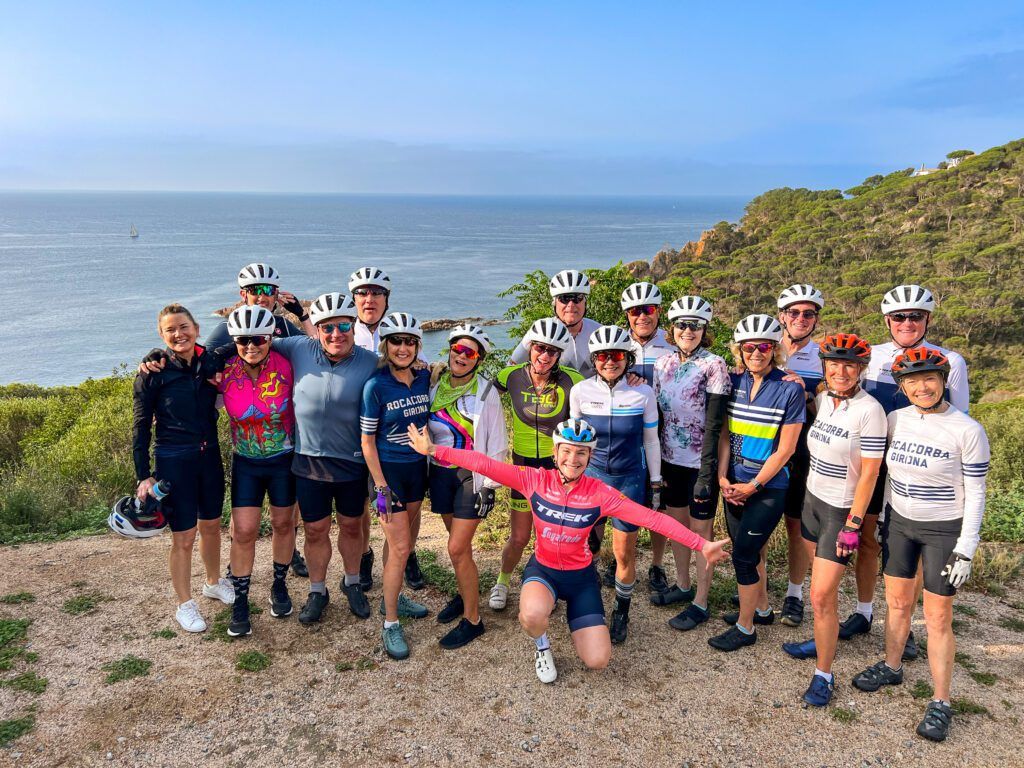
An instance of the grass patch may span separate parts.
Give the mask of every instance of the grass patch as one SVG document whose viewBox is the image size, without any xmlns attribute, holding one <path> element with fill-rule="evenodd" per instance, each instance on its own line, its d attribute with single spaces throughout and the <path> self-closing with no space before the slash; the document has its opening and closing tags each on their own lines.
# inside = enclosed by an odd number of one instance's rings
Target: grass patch
<svg viewBox="0 0 1024 768">
<path fill-rule="evenodd" d="M 15 740 L 33 730 L 35 723 L 35 719 L 34 715 L 30 714 L 25 717 L 0 721 L 0 746 L 5 747 L 9 746 Z"/>
<path fill-rule="evenodd" d="M 1007 617 L 1000 619 L 999 624 L 1001 627 L 1015 631 L 1024 633 L 1024 620 L 1016 617 Z"/>
<path fill-rule="evenodd" d="M 978 615 L 978 611 L 974 608 L 970 606 L 957 603 L 954 603 L 952 612 L 961 614 L 975 619 Z"/>
<path fill-rule="evenodd" d="M 452 598 L 458 592 L 457 582 L 454 571 L 439 564 L 437 553 L 430 550 L 420 550 L 416 552 L 424 581 Z"/>
<path fill-rule="evenodd" d="M 237 639 L 232 637 L 227 634 L 227 630 L 231 620 L 232 612 L 232 606 L 226 606 L 215 615 L 209 627 L 209 631 L 204 635 L 203 640 L 208 641 L 219 640 L 223 642 L 232 642 Z M 258 615 L 262 613 L 263 609 L 250 600 L 249 605 L 250 617 Z"/>
<path fill-rule="evenodd" d="M 951 622 L 951 627 L 954 634 L 959 635 L 966 633 L 970 628 L 970 624 L 965 620 L 954 617 Z"/>
<path fill-rule="evenodd" d="M 26 592 L 18 592 L 5 595 L 0 598 L 0 603 L 7 604 L 22 604 L 35 602 L 36 598 L 32 593 Z"/>
<path fill-rule="evenodd" d="M 957 651 L 955 653 L 954 661 L 962 666 L 965 670 L 972 670 L 976 669 L 976 665 L 970 655 L 965 652 Z"/>
<path fill-rule="evenodd" d="M 709 589 L 708 608 L 713 613 L 722 610 L 733 610 L 732 597 L 737 591 L 737 585 L 734 577 L 724 576 L 724 573 L 721 577 L 719 573 L 727 569 L 717 569 Z"/>
<path fill-rule="evenodd" d="M 846 724 L 855 722 L 859 717 L 859 713 L 853 710 L 836 706 L 829 708 L 828 711 L 832 718 L 841 723 Z"/>
<path fill-rule="evenodd" d="M 376 669 L 379 665 L 371 658 L 363 656 L 353 661 L 346 661 L 335 663 L 335 669 L 337 672 L 362 671 L 368 671 Z"/>
<path fill-rule="evenodd" d="M 919 680 L 914 683 L 910 690 L 911 696 L 916 699 L 931 699 L 934 693 L 934 688 L 930 683 L 924 680 Z"/>
<path fill-rule="evenodd" d="M 49 681 L 45 678 L 38 677 L 35 673 L 30 671 L 9 679 L 4 680 L 0 680 L 0 687 L 5 687 L 13 690 L 37 694 L 41 694 L 45 691 Z"/>
<path fill-rule="evenodd" d="M 990 686 L 994 685 L 998 678 L 995 674 L 986 672 L 974 671 L 970 671 L 969 674 L 975 682 L 985 686 Z"/>
<path fill-rule="evenodd" d="M 951 703 L 954 713 L 961 715 L 988 714 L 989 710 L 984 706 L 968 699 L 953 699 Z"/>
<path fill-rule="evenodd" d="M 252 672 L 259 672 L 271 667 L 271 660 L 269 656 L 258 651 L 251 650 L 238 654 L 235 665 L 237 670 Z"/>
<path fill-rule="evenodd" d="M 968 583 L 971 589 L 1001 596 L 1006 594 L 1006 585 L 1011 583 L 1024 572 L 1024 554 L 1020 553 L 1020 548 L 998 542 L 983 542 L 978 549 L 972 563 L 971 578 Z"/>
<path fill-rule="evenodd" d="M 37 660 L 36 654 L 26 652 L 22 644 L 27 635 L 27 630 L 31 623 L 31 619 L 0 619 L 0 671 L 7 671 L 11 669 L 15 660 L 19 658 L 29 662 Z"/>
<path fill-rule="evenodd" d="M 92 612 L 102 603 L 114 600 L 111 596 L 95 591 L 86 593 L 70 598 L 63 603 L 62 610 L 70 615 L 76 616 Z"/>
<path fill-rule="evenodd" d="M 172 639 L 178 636 L 176 632 L 168 628 L 165 628 L 154 632 L 150 635 L 155 639 Z"/>
<path fill-rule="evenodd" d="M 112 684 L 137 677 L 147 676 L 152 665 L 152 661 L 140 658 L 130 654 L 121 659 L 104 665 L 102 669 L 108 673 L 104 681 L 107 684 Z"/>
</svg>

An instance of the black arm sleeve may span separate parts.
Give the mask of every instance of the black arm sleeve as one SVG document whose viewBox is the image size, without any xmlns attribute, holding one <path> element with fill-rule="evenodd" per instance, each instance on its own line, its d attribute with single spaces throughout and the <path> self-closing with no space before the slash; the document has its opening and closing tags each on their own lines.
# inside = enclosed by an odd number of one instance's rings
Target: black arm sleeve
<svg viewBox="0 0 1024 768">
<path fill-rule="evenodd" d="M 719 440 L 729 399 L 728 395 L 708 393 L 706 401 L 705 422 L 705 428 L 702 448 L 701 465 L 693 492 L 695 498 L 709 498 L 712 486 L 717 476 Z"/>
<path fill-rule="evenodd" d="M 133 385 L 133 419 L 132 442 L 133 461 L 137 480 L 142 481 L 152 475 L 150 463 L 150 447 L 153 423 L 155 397 L 153 390 L 151 377 L 140 373 L 136 378 Z"/>
</svg>

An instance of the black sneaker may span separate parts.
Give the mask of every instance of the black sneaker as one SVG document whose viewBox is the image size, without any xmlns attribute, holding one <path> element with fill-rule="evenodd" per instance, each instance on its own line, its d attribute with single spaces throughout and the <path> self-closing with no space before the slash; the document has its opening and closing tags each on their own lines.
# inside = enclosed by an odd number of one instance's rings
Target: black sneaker
<svg viewBox="0 0 1024 768">
<path fill-rule="evenodd" d="M 616 563 L 614 561 L 606 565 L 602 573 L 601 580 L 604 587 L 614 588 L 615 584 L 615 579 L 617 567 Z"/>
<path fill-rule="evenodd" d="M 289 616 L 293 611 L 293 605 L 284 580 L 275 580 L 272 586 L 271 595 L 269 599 L 271 607 L 271 615 L 276 618 L 281 618 Z"/>
<path fill-rule="evenodd" d="M 798 627 L 802 623 L 804 616 L 804 602 L 799 598 L 792 596 L 787 596 L 784 600 L 780 618 L 781 624 L 791 627 Z"/>
<path fill-rule="evenodd" d="M 919 650 L 912 631 L 911 631 L 908 636 L 901 658 L 902 661 L 911 661 L 916 660 L 919 654 Z"/>
<path fill-rule="evenodd" d="M 847 617 L 839 626 L 838 638 L 842 640 L 849 640 L 855 636 L 861 634 L 868 634 L 871 628 L 872 620 L 867 619 L 862 613 L 854 612 Z"/>
<path fill-rule="evenodd" d="M 733 625 L 723 633 L 708 640 L 708 644 L 712 647 L 726 652 L 730 652 L 738 650 L 743 647 L 755 644 L 757 640 L 756 631 L 748 635 Z"/>
<path fill-rule="evenodd" d="M 293 552 L 291 563 L 291 569 L 293 574 L 298 577 L 304 578 L 308 578 L 308 569 L 304 558 L 297 548 Z"/>
<path fill-rule="evenodd" d="M 665 606 L 672 605 L 692 601 L 695 596 L 695 588 L 682 589 L 677 584 L 673 584 L 673 586 L 662 592 L 652 592 L 650 595 L 650 601 L 652 605 Z"/>
<path fill-rule="evenodd" d="M 351 612 L 359 618 L 364 619 L 368 618 L 371 613 L 371 607 L 360 584 L 344 585 L 344 578 L 340 586 L 347 599 Z"/>
<path fill-rule="evenodd" d="M 441 610 L 437 616 L 437 621 L 443 624 L 447 624 L 461 617 L 464 611 L 464 603 L 461 595 L 455 595 Z"/>
<path fill-rule="evenodd" d="M 303 607 L 299 615 L 299 622 L 305 624 L 315 623 L 321 621 L 323 613 L 329 603 L 329 593 L 325 591 L 324 593 L 318 593 L 310 592 L 306 603 Z"/>
<path fill-rule="evenodd" d="M 774 611 L 770 611 L 767 615 L 763 615 L 756 611 L 754 613 L 753 623 L 759 625 L 772 625 L 775 620 L 775 615 Z M 735 625 L 739 617 L 739 611 L 735 611 L 722 614 L 722 620 L 729 625 Z"/>
<path fill-rule="evenodd" d="M 252 630 L 251 628 L 249 604 L 247 599 L 235 601 L 232 606 L 232 619 L 226 631 L 230 637 L 238 637 L 250 635 Z"/>
<path fill-rule="evenodd" d="M 650 565 L 648 573 L 648 583 L 649 589 L 652 594 L 662 593 L 667 592 L 669 588 L 665 571 L 662 567 L 655 565 Z"/>
<path fill-rule="evenodd" d="M 361 555 L 359 572 L 360 582 L 360 587 L 365 591 L 371 590 L 373 586 L 373 576 L 372 572 L 374 561 L 374 551 L 371 549 Z"/>
<path fill-rule="evenodd" d="M 448 650 L 460 648 L 466 645 L 483 634 L 485 629 L 481 618 L 476 625 L 471 623 L 464 617 L 456 626 L 442 637 L 439 641 L 441 647 Z"/>
<path fill-rule="evenodd" d="M 416 551 L 412 551 L 409 556 L 405 568 L 405 583 L 411 589 L 416 591 L 421 590 L 426 586 L 418 562 Z"/>
<path fill-rule="evenodd" d="M 888 667 L 883 659 L 855 676 L 852 681 L 853 686 L 862 691 L 869 692 L 874 692 L 885 685 L 900 685 L 903 681 L 904 675 L 902 667 L 898 670 L 893 670 Z"/>
<path fill-rule="evenodd" d="M 684 610 L 668 621 L 668 624 L 675 629 L 682 631 L 689 631 L 695 628 L 709 619 L 709 612 L 691 603 Z"/>
<path fill-rule="evenodd" d="M 610 636 L 612 644 L 621 644 L 627 639 L 629 617 L 628 613 L 615 610 L 612 614 L 610 629 Z"/>
<path fill-rule="evenodd" d="M 924 716 L 916 730 L 917 734 L 932 741 L 940 742 L 946 739 L 953 714 L 951 706 L 941 701 L 931 701 L 928 705 Z"/>
</svg>

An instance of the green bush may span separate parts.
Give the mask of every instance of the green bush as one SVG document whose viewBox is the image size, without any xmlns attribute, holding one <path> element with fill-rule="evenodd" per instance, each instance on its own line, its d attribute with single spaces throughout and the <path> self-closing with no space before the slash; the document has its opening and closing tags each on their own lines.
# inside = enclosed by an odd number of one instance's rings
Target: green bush
<svg viewBox="0 0 1024 768">
<path fill-rule="evenodd" d="M 16 465 L 22 460 L 24 452 L 21 443 L 31 433 L 41 427 L 55 400 L 50 398 L 36 397 L 12 398 L 0 399 L 0 467 Z"/>
</svg>

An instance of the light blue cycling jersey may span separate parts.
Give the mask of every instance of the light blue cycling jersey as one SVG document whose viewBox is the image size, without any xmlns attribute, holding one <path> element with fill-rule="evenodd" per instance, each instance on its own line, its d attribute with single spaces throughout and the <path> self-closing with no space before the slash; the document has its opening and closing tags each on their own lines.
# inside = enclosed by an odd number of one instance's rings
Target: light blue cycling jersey
<svg viewBox="0 0 1024 768">
<path fill-rule="evenodd" d="M 591 457 L 591 465 L 607 474 L 620 475 L 642 471 L 650 463 L 652 477 L 660 477 L 660 445 L 648 461 L 645 450 L 645 430 L 649 430 L 651 439 L 657 444 L 658 409 L 654 390 L 646 384 L 630 386 L 623 377 L 613 388 L 597 375 L 574 385 L 570 393 L 570 415 L 574 418 L 583 418 L 593 426 L 599 439 Z"/>
<path fill-rule="evenodd" d="M 897 357 L 906 350 L 891 341 L 890 343 L 874 345 L 862 388 L 873 396 L 883 407 L 887 414 L 910 405 L 909 400 L 903 395 L 891 374 L 892 365 Z M 917 346 L 926 346 L 942 352 L 949 359 L 950 371 L 945 388 L 945 399 L 960 411 L 967 413 L 969 409 L 970 395 L 966 362 L 960 354 L 922 340 Z"/>
</svg>

